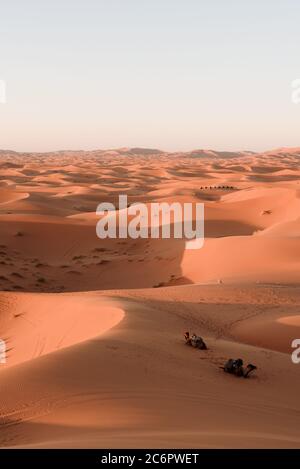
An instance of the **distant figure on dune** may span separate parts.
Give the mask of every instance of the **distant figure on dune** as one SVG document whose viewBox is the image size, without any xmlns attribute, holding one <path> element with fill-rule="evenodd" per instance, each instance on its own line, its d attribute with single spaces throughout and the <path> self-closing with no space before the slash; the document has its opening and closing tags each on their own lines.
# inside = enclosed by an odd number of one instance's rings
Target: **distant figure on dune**
<svg viewBox="0 0 300 469">
<path fill-rule="evenodd" d="M 247 378 L 251 372 L 257 369 L 256 365 L 248 364 L 245 368 L 243 365 L 243 360 L 239 358 L 240 359 L 230 359 L 225 363 L 224 367 L 221 367 L 225 372 L 236 375 L 236 376 L 241 377 Z"/>
<path fill-rule="evenodd" d="M 185 332 L 184 336 L 185 338 L 186 344 L 199 349 L 203 350 L 207 350 L 207 347 L 203 339 L 195 334 L 192 334 L 191 337 L 189 332 Z"/>
</svg>

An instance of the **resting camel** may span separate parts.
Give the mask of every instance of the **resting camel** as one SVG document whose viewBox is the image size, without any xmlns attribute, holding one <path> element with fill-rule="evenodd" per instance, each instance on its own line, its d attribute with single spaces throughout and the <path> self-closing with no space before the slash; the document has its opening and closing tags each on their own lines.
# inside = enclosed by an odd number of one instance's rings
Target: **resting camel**
<svg viewBox="0 0 300 469">
<path fill-rule="evenodd" d="M 185 338 L 186 344 L 199 349 L 203 350 L 207 350 L 207 347 L 203 339 L 195 334 L 190 335 L 190 333 L 189 332 L 185 332 L 184 336 Z"/>
<path fill-rule="evenodd" d="M 257 369 L 258 368 L 254 365 L 252 364 L 248 364 L 245 368 L 243 365 L 243 360 L 239 358 L 240 359 L 230 359 L 225 363 L 224 367 L 221 367 L 225 372 L 236 375 L 236 376 L 241 377 L 247 378 L 251 372 Z"/>
</svg>

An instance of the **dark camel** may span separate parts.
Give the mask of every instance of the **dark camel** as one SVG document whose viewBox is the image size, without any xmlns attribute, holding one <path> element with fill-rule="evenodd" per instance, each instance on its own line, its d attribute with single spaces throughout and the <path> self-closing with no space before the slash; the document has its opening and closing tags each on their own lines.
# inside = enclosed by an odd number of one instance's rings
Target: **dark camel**
<svg viewBox="0 0 300 469">
<path fill-rule="evenodd" d="M 252 372 L 258 368 L 254 365 L 252 364 L 248 364 L 245 368 L 243 365 L 243 360 L 239 358 L 240 359 L 230 359 L 225 363 L 224 367 L 221 367 L 225 372 L 236 375 L 236 376 L 241 377 L 247 378 L 251 372 Z"/>
</svg>

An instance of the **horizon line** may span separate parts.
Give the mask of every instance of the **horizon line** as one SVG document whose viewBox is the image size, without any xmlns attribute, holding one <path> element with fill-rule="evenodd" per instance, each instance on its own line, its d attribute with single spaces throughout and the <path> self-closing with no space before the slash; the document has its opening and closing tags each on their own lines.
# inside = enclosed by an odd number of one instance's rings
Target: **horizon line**
<svg viewBox="0 0 300 469">
<path fill-rule="evenodd" d="M 257 155 L 265 153 L 275 152 L 290 151 L 300 151 L 300 146 L 298 147 L 290 146 L 292 147 L 277 147 L 265 150 L 260 151 L 248 150 L 218 150 L 211 148 L 202 148 L 200 147 L 189 150 L 176 150 L 170 151 L 157 148 L 138 146 L 129 147 L 125 146 L 123 147 L 100 148 L 86 149 L 60 149 L 44 151 L 37 151 L 23 150 L 21 151 L 9 149 L 0 149 L 0 153 L 4 153 L 29 154 L 44 154 L 61 153 L 72 152 L 81 153 L 108 152 L 121 152 L 144 151 L 150 154 L 152 152 L 156 153 L 171 154 L 176 154 L 181 153 L 183 154 L 199 152 L 226 153 L 230 153 L 251 154 Z"/>
</svg>

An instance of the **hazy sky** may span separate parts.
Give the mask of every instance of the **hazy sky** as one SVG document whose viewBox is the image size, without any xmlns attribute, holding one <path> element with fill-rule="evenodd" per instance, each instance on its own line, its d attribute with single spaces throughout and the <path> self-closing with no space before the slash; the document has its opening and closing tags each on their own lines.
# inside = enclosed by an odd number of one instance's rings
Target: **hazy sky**
<svg viewBox="0 0 300 469">
<path fill-rule="evenodd" d="M 300 0 L 46 0 L 0 0 L 0 78 L 7 82 L 7 104 L 0 104 L 0 148 L 31 151 L 43 151 L 59 149 L 86 149 L 134 146 L 156 147 L 168 150 L 183 150 L 199 148 L 258 150 L 281 146 L 300 146 L 300 105 L 293 104 L 291 98 L 291 82 L 300 77 Z"/>
</svg>

